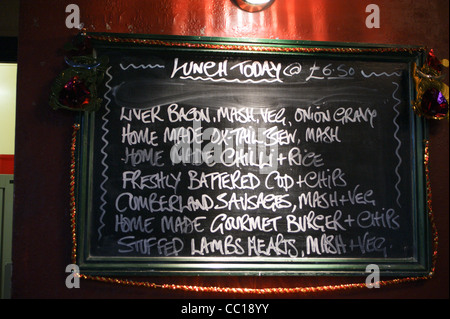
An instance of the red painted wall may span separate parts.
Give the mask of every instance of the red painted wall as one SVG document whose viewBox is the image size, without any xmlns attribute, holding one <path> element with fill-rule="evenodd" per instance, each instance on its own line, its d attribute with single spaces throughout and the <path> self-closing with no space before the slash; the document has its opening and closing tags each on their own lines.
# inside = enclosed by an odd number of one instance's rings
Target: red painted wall
<svg viewBox="0 0 450 319">
<path fill-rule="evenodd" d="M 116 298 L 215 297 L 219 295 L 122 286 L 82 280 L 80 289 L 66 289 L 65 284 L 65 266 L 70 263 L 71 244 L 69 208 L 69 185 L 70 143 L 74 118 L 72 113 L 50 110 L 48 99 L 52 81 L 64 67 L 62 47 L 76 32 L 65 27 L 66 5 L 76 2 L 81 10 L 81 21 L 89 31 L 206 36 L 215 36 L 350 42 L 362 42 L 424 45 L 434 49 L 439 57 L 448 58 L 449 1 L 445 0 L 412 1 L 404 0 L 278 0 L 266 11 L 252 14 L 240 10 L 229 0 L 167 0 L 163 1 L 121 0 L 94 1 L 90 0 L 37 0 L 21 2 L 18 73 L 17 129 L 16 139 L 14 236 L 13 249 L 13 298 Z M 447 121 L 430 123 L 431 157 L 431 179 L 433 190 L 433 206 L 439 233 L 439 257 L 435 277 L 428 281 L 369 290 L 367 289 L 322 293 L 314 297 L 341 298 L 448 298 L 449 284 L 448 241 L 449 183 L 448 165 L 449 126 Z M 354 282 L 362 282 L 361 278 L 295 277 L 155 277 L 148 280 L 159 283 L 175 283 L 192 285 L 246 287 L 250 288 L 312 286 Z M 381 29 L 367 29 L 365 7 L 372 2 L 378 4 L 381 10 Z"/>
<path fill-rule="evenodd" d="M 0 174 L 14 174 L 14 155 L 0 155 Z"/>
</svg>

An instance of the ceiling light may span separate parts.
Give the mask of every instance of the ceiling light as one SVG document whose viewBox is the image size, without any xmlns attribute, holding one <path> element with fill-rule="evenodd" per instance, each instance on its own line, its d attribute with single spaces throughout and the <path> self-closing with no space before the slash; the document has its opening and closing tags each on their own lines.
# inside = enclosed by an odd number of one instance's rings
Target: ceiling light
<svg viewBox="0 0 450 319">
<path fill-rule="evenodd" d="M 235 3 L 242 9 L 249 12 L 256 12 L 261 11 L 265 9 L 271 5 L 275 0 L 235 0 Z"/>
</svg>

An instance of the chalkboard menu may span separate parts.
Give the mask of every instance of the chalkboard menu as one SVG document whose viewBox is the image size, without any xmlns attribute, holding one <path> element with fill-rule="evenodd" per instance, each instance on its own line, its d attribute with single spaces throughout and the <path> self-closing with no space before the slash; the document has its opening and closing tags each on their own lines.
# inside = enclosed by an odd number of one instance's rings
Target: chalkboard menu
<svg viewBox="0 0 450 319">
<path fill-rule="evenodd" d="M 404 275 L 423 274 L 429 271 L 429 244 L 423 168 L 423 141 L 426 136 L 425 124 L 410 110 L 413 94 L 412 65 L 421 62 L 421 53 L 412 47 L 405 51 L 397 47 L 282 41 L 215 39 L 141 36 L 141 41 L 128 41 L 130 37 L 116 35 L 112 38 L 93 36 L 97 55 L 110 58 L 103 85 L 99 90 L 103 103 L 100 110 L 80 115 L 81 135 L 77 148 L 78 262 L 82 272 L 93 274 L 171 274 L 268 275 L 363 274 L 368 264 L 377 264 L 383 273 Z"/>
</svg>

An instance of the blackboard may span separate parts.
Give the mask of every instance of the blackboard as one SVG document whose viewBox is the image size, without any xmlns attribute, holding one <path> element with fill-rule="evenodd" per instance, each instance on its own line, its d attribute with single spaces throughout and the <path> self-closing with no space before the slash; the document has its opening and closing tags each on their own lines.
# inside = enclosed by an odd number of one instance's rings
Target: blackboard
<svg viewBox="0 0 450 319">
<path fill-rule="evenodd" d="M 403 49 L 399 47 L 283 41 L 217 39 L 211 38 L 141 36 L 132 42 L 129 36 L 92 34 L 98 56 L 108 56 L 109 62 L 100 92 L 103 102 L 100 110 L 80 115 L 81 130 L 77 150 L 77 258 L 82 272 L 92 274 L 157 274 L 282 275 L 363 274 L 368 264 L 377 264 L 384 274 L 415 275 L 429 272 L 430 260 L 423 166 L 423 141 L 426 137 L 425 123 L 412 112 L 413 84 L 411 72 L 414 63 L 421 64 L 422 52 L 414 47 Z"/>
</svg>

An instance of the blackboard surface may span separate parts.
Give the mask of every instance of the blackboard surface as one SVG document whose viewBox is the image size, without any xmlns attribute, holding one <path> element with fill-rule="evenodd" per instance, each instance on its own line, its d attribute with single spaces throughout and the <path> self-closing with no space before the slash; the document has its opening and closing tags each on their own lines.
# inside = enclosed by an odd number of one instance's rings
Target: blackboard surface
<svg viewBox="0 0 450 319">
<path fill-rule="evenodd" d="M 97 55 L 107 55 L 110 61 L 101 92 L 103 103 L 101 110 L 83 116 L 79 163 L 79 262 L 84 273 L 104 274 L 362 274 L 368 264 L 376 264 L 387 274 L 425 274 L 429 265 L 425 195 L 422 164 L 424 125 L 411 111 L 412 84 L 411 67 L 421 59 L 418 52 L 355 53 L 349 50 L 321 53 L 247 52 L 243 50 L 215 49 L 210 39 L 201 39 L 208 49 L 173 48 L 155 45 L 139 46 L 97 43 Z M 301 47 L 300 43 L 280 42 L 277 47 Z M 309 43 L 321 48 L 338 47 L 334 45 Z"/>
</svg>

